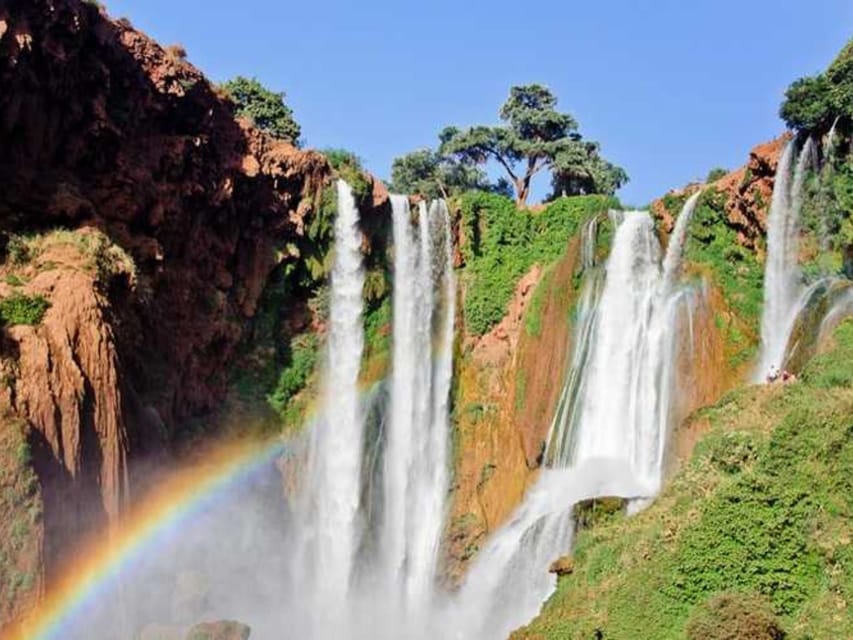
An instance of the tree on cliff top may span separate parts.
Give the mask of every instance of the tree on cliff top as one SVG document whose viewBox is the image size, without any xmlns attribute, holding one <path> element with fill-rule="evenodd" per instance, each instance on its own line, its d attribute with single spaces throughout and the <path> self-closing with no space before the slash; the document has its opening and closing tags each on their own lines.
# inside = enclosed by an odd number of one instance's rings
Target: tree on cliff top
<svg viewBox="0 0 853 640">
<path fill-rule="evenodd" d="M 490 160 L 497 161 L 506 173 L 515 189 L 517 205 L 524 206 L 529 196 L 532 178 L 543 170 L 552 170 L 561 177 L 557 179 L 558 186 L 566 188 L 567 193 L 588 193 L 617 187 L 627 181 L 627 175 L 598 156 L 598 147 L 582 140 L 576 120 L 569 114 L 556 111 L 557 99 L 548 88 L 537 84 L 511 87 L 509 97 L 500 110 L 500 117 L 504 124 L 496 126 L 477 126 L 462 130 L 454 127 L 445 128 L 440 135 L 442 142 L 439 152 L 473 164 L 484 164 Z"/>
<path fill-rule="evenodd" d="M 252 120 L 255 126 L 276 138 L 288 140 L 298 146 L 301 133 L 301 126 L 295 121 L 292 110 L 284 103 L 285 94 L 273 92 L 265 87 L 255 78 L 250 79 L 238 76 L 221 86 L 236 105 L 236 114 L 241 117 L 246 117 Z"/>
<path fill-rule="evenodd" d="M 828 68 L 826 72 L 815 76 L 801 78 L 792 83 L 786 92 L 785 99 L 780 108 L 780 116 L 790 128 L 801 131 L 827 130 L 838 117 L 853 119 L 853 41 L 851 39 Z"/>
<path fill-rule="evenodd" d="M 429 148 L 416 150 L 395 159 L 392 165 L 391 188 L 398 193 L 419 193 L 431 198 L 445 198 L 471 190 L 488 191 L 507 194 L 511 188 L 503 179 L 496 184 L 490 183 L 484 171 L 475 164 L 442 154 Z"/>
<path fill-rule="evenodd" d="M 578 140 L 575 144 L 556 154 L 552 168 L 552 192 L 547 200 L 552 200 L 564 195 L 578 195 L 601 194 L 611 196 L 628 181 L 628 175 L 621 167 L 615 166 L 600 155 L 600 145 L 595 142 Z"/>
</svg>

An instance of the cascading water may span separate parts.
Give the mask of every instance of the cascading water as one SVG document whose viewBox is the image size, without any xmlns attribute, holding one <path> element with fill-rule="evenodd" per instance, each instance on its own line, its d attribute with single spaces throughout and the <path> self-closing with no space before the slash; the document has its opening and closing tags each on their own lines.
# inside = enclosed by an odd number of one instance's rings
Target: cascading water
<svg viewBox="0 0 853 640">
<path fill-rule="evenodd" d="M 363 333 L 361 314 L 363 275 L 358 213 L 348 187 L 341 182 L 336 230 L 336 260 L 332 278 L 328 367 L 324 406 L 313 430 L 307 487 L 300 501 L 304 514 L 299 526 L 304 540 L 297 553 L 308 561 L 302 573 L 297 575 L 292 605 L 300 637 L 370 639 L 421 636 L 432 604 L 448 483 L 448 428 L 455 311 L 455 294 L 449 213 L 443 202 L 421 203 L 413 217 L 407 197 L 391 196 L 394 245 L 393 350 L 386 405 L 374 409 L 384 415 L 381 428 L 370 433 L 375 442 L 366 442 L 364 412 L 356 384 L 362 357 Z"/>
<path fill-rule="evenodd" d="M 313 595 L 314 626 L 331 625 L 338 633 L 347 624 L 345 610 L 357 545 L 363 427 L 363 418 L 357 384 L 364 343 L 362 319 L 364 274 L 358 209 L 350 187 L 344 181 L 337 181 L 338 212 L 335 224 L 336 251 L 332 270 L 327 362 L 323 411 L 312 432 L 306 491 L 303 558 L 308 564 L 300 578 Z"/>
<path fill-rule="evenodd" d="M 601 496 L 619 496 L 636 499 L 650 498 L 659 490 L 670 409 L 679 332 L 678 321 L 693 297 L 676 286 L 687 227 L 700 194 L 693 194 L 681 212 L 661 267 L 659 246 L 651 219 L 647 212 L 612 213 L 611 220 L 618 225 L 601 288 L 599 271 L 594 268 L 594 226 L 585 228 L 583 254 L 586 273 L 581 299 L 572 361 L 549 438 L 546 459 L 553 468 L 544 471 L 508 524 L 492 537 L 473 565 L 456 603 L 454 627 L 459 638 L 501 638 L 534 615 L 555 585 L 555 578 L 547 573 L 548 564 L 569 550 L 573 533 L 571 506 L 581 500 Z"/>
<path fill-rule="evenodd" d="M 418 205 L 418 229 L 412 226 L 408 199 L 402 196 L 392 196 L 395 267 L 393 346 L 390 410 L 391 416 L 384 462 L 385 494 L 381 552 L 389 588 L 389 597 L 403 600 L 394 604 L 415 616 L 422 616 L 430 601 L 442 528 L 447 484 L 448 413 L 455 307 L 455 285 L 451 261 L 449 215 L 443 202 L 434 202 L 428 209 L 425 203 Z M 437 283 L 440 299 L 434 298 Z"/>
<path fill-rule="evenodd" d="M 791 166 L 795 151 L 794 140 L 788 143 L 778 163 L 774 188 L 767 224 L 767 252 L 764 277 L 764 304 L 761 329 L 761 348 L 758 366 L 754 375 L 756 381 L 763 381 L 771 370 L 783 368 L 790 333 L 796 318 L 803 291 L 802 276 L 798 263 L 800 225 L 799 220 L 806 172 L 814 163 L 814 142 L 808 138 L 799 154 L 792 176 Z"/>
</svg>

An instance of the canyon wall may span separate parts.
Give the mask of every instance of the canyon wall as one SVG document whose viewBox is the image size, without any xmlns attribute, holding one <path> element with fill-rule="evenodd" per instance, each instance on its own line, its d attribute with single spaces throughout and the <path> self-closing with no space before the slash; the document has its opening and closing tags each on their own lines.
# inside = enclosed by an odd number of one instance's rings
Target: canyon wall
<svg viewBox="0 0 853 640">
<path fill-rule="evenodd" d="M 38 519 L 38 562 L 26 584 L 32 593 L 64 567 L 75 542 L 115 525 L 132 496 L 135 459 L 166 459 L 188 421 L 218 408 L 227 390 L 230 370 L 251 333 L 258 306 L 271 273 L 304 266 L 304 254 L 326 252 L 308 232 L 329 214 L 322 195 L 335 175 L 324 155 L 275 140 L 234 115 L 234 104 L 187 61 L 181 47 L 162 47 L 123 20 L 111 21 L 95 3 L 72 0 L 11 0 L 0 5 L 0 233 L 4 255 L 0 298 L 46 306 L 35 321 L 7 323 L 0 350 L 2 432 L 22 427 L 45 509 Z M 368 229 L 383 225 L 387 195 L 378 182 L 366 176 L 367 190 L 361 197 Z M 305 293 L 295 290 L 287 301 L 288 331 L 302 330 L 309 321 Z"/>
</svg>

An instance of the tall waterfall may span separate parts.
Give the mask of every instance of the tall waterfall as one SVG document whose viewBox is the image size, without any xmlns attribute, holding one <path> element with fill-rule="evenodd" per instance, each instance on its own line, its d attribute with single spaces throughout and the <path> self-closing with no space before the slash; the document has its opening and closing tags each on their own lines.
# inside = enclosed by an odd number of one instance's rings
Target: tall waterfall
<svg viewBox="0 0 853 640">
<path fill-rule="evenodd" d="M 455 306 L 455 291 L 448 212 L 443 202 L 434 202 L 429 208 L 423 202 L 418 206 L 417 227 L 412 225 L 408 198 L 392 195 L 395 284 L 393 298 L 393 367 L 391 380 L 390 419 L 384 463 L 385 508 L 381 550 L 391 588 L 390 597 L 403 601 L 393 604 L 421 616 L 431 597 L 444 514 L 448 477 L 448 406 L 452 367 Z"/>
<path fill-rule="evenodd" d="M 798 305 L 803 293 L 802 276 L 798 263 L 800 225 L 799 220 L 806 172 L 812 164 L 815 150 L 813 140 L 808 138 L 799 154 L 792 176 L 791 167 L 795 152 L 795 141 L 788 143 L 778 163 L 774 188 L 767 224 L 767 252 L 764 277 L 764 304 L 761 328 L 761 347 L 758 366 L 754 374 L 756 381 L 763 381 L 772 368 L 780 369 L 784 365 L 788 340 L 796 318 Z"/>
<path fill-rule="evenodd" d="M 391 374 L 384 394 L 360 395 L 357 384 L 363 349 L 362 292 L 364 281 L 358 214 L 350 189 L 342 181 L 339 185 L 335 262 L 332 274 L 329 343 L 323 408 L 313 427 L 308 480 L 302 497 L 301 545 L 295 555 L 302 557 L 303 571 L 295 576 L 292 620 L 300 637 L 319 640 L 331 637 L 356 640 L 410 637 L 427 624 L 433 596 L 448 486 L 448 429 L 455 312 L 455 289 L 449 212 L 443 202 L 421 203 L 413 215 L 406 197 L 392 195 L 394 272 Z M 365 415 L 367 402 L 380 403 L 373 409 L 383 415 L 381 428 L 367 431 Z"/>
<path fill-rule="evenodd" d="M 364 334 L 362 322 L 364 273 L 358 210 L 350 187 L 344 181 L 337 181 L 338 212 L 335 224 L 336 249 L 331 276 L 331 292 L 326 373 L 323 412 L 313 429 L 308 470 L 306 532 L 308 550 L 304 557 L 308 564 L 301 579 L 313 587 L 314 605 L 339 630 L 346 624 L 346 604 L 357 545 L 363 427 L 363 418 L 357 384 L 364 343 Z"/>
<path fill-rule="evenodd" d="M 544 471 L 508 524 L 495 534 L 477 559 L 460 593 L 459 638 L 501 638 L 533 616 L 554 587 L 555 578 L 547 573 L 549 563 L 569 550 L 573 533 L 570 506 L 586 498 L 609 495 L 640 499 L 652 496 L 659 490 L 667 431 L 669 427 L 679 322 L 692 299 L 690 291 L 676 286 L 687 227 L 700 194 L 695 194 L 685 203 L 661 265 L 661 252 L 650 216 L 645 212 L 611 213 L 611 220 L 618 225 L 611 252 L 602 275 L 594 266 L 594 226 L 584 228 L 582 254 L 586 271 L 575 334 L 573 356 L 550 435 L 546 458 L 553 467 Z"/>
</svg>

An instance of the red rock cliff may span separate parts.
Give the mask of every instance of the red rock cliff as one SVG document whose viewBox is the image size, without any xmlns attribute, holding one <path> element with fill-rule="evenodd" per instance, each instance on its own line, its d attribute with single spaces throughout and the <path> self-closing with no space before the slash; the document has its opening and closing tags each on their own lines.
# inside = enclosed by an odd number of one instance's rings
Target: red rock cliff
<svg viewBox="0 0 853 640">
<path fill-rule="evenodd" d="M 70 542 L 115 520 L 128 495 L 128 460 L 159 449 L 186 418 L 211 410 L 220 402 L 239 343 L 245 338 L 269 274 L 281 260 L 295 259 L 276 250 L 299 239 L 315 214 L 319 191 L 332 175 L 324 156 L 269 138 L 233 116 L 231 103 L 175 51 L 167 51 L 123 20 L 112 22 L 93 4 L 75 0 L 9 0 L 0 4 L 0 223 L 4 243 L 14 234 L 45 233 L 58 227 L 74 230 L 76 240 L 50 243 L 20 271 L 25 295 L 42 295 L 52 303 L 39 326 L 6 328 L 0 353 L 11 386 L 2 393 L 3 410 L 26 420 L 44 498 L 46 572 L 60 566 Z M 104 268 L 100 261 L 103 250 L 129 256 L 129 268 Z"/>
</svg>

